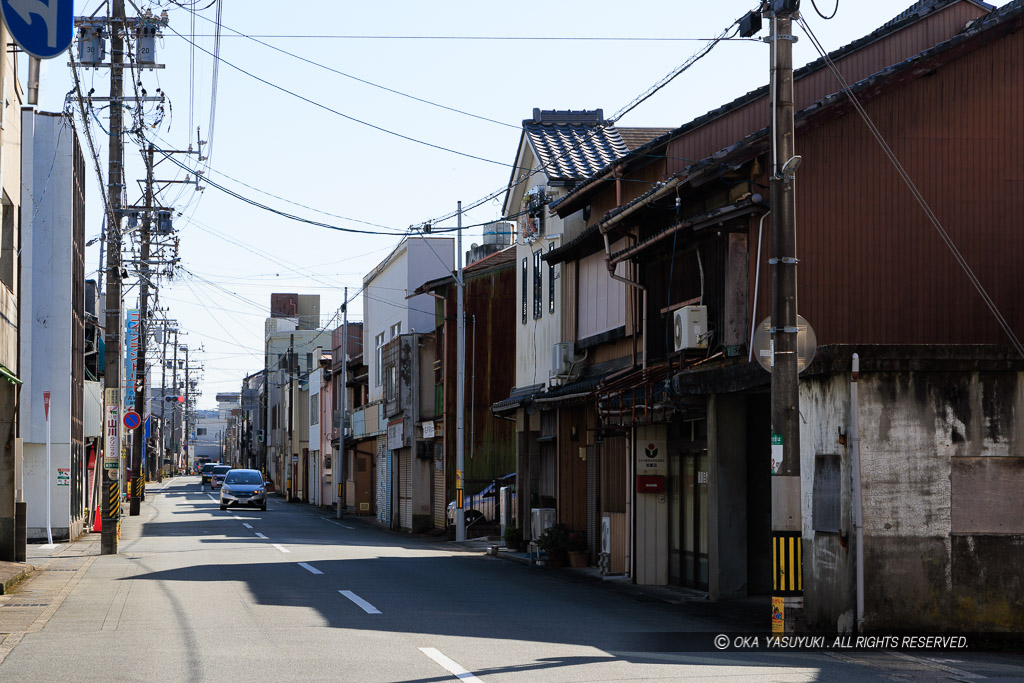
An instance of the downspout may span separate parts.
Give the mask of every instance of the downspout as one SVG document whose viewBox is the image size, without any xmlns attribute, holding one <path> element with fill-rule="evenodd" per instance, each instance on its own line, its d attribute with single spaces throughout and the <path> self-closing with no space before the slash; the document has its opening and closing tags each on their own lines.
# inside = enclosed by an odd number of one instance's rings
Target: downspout
<svg viewBox="0 0 1024 683">
<path fill-rule="evenodd" d="M 852 357 L 852 367 L 850 393 L 850 437 L 852 456 L 853 500 L 855 517 L 856 551 L 856 626 L 858 635 L 863 633 L 864 615 L 864 565 L 863 542 L 863 519 L 861 473 L 859 423 L 859 403 L 858 390 L 859 368 L 859 355 L 855 352 Z"/>
<path fill-rule="evenodd" d="M 761 251 L 763 224 L 766 217 L 772 212 L 770 210 L 762 215 L 759 222 L 757 255 L 753 295 L 751 303 L 751 307 L 752 313 L 750 331 L 750 343 L 748 349 L 748 363 L 753 361 L 753 339 L 755 331 L 757 311 L 757 301 L 761 260 Z"/>
</svg>

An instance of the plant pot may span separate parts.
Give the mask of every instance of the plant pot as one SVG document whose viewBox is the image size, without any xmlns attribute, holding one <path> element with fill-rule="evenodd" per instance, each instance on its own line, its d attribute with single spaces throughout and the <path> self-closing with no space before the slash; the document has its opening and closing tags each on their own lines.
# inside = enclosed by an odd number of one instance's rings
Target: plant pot
<svg viewBox="0 0 1024 683">
<path fill-rule="evenodd" d="M 588 564 L 587 552 L 572 551 L 568 553 L 569 566 L 573 568 L 585 568 Z"/>
</svg>

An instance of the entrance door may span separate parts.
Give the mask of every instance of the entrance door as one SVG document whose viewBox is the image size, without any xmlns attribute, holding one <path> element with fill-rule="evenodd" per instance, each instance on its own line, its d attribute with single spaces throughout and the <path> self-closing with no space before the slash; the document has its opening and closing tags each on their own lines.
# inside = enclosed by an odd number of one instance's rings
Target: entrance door
<svg viewBox="0 0 1024 683">
<path fill-rule="evenodd" d="M 670 452 L 670 475 L 669 479 L 670 505 L 670 583 L 702 590 L 708 589 L 708 515 L 706 427 L 706 420 L 698 420 L 689 423 L 690 428 L 684 438 L 677 441 L 678 446 Z"/>
</svg>

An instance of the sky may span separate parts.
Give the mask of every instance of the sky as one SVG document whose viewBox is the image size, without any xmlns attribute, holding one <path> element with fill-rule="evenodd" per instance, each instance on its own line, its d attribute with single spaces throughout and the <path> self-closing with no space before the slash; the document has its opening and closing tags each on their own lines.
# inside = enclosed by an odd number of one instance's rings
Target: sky
<svg viewBox="0 0 1024 683">
<path fill-rule="evenodd" d="M 263 368 L 263 327 L 273 291 L 321 295 L 322 324 L 337 327 L 344 286 L 355 295 L 364 275 L 388 255 L 411 225 L 453 226 L 456 203 L 473 204 L 507 186 L 523 123 L 535 109 L 602 109 L 609 118 L 678 67 L 758 4 L 755 0 L 601 2 L 570 0 L 531 4 L 455 1 L 429 3 L 400 0 L 377 2 L 222 0 L 219 68 L 214 79 L 214 29 L 219 0 L 125 0 L 129 16 L 138 8 L 169 12 L 169 23 L 157 45 L 157 62 L 166 68 L 141 72 L 141 86 L 151 95 L 160 90 L 170 99 L 162 122 L 147 133 L 159 149 L 183 149 L 204 139 L 208 180 L 267 207 L 332 226 L 378 233 L 361 234 L 301 223 L 252 205 L 201 181 L 202 192 L 182 184 L 171 185 L 159 198 L 174 209 L 182 264 L 173 278 L 160 281 L 158 305 L 177 321 L 194 358 L 203 363 L 199 408 L 214 408 L 216 392 L 238 391 L 242 377 Z M 721 42 L 703 58 L 617 122 L 623 126 L 677 127 L 769 81 L 769 49 L 764 41 L 735 39 Z M 911 0 L 838 0 L 815 0 L 826 20 L 805 0 L 802 14 L 827 51 L 835 49 L 873 31 L 911 5 Z M 60 112 L 74 84 L 65 55 L 43 63 L 39 110 Z M 88 162 L 86 240 L 100 235 L 103 203 L 96 175 Z M 127 142 L 125 153 L 130 202 L 139 199 L 136 180 L 146 174 L 137 146 Z M 501 196 L 466 213 L 462 223 L 475 226 L 501 217 Z M 108 111 L 98 108 L 91 125 L 106 176 Z M 106 96 L 109 86 L 108 69 L 82 69 L 82 88 Z M 818 57 L 809 39 L 798 29 L 793 61 L 798 67 Z M 166 161 L 157 170 L 158 179 L 182 178 L 186 172 Z M 99 243 L 88 249 L 86 272 L 97 278 Z M 93 14 L 101 0 L 77 0 L 75 16 Z M 363 298 L 357 295 L 349 304 L 349 321 L 362 320 Z M 480 226 L 464 232 L 464 248 L 482 239 Z M 126 306 L 133 306 L 138 289 L 131 289 Z"/>
</svg>

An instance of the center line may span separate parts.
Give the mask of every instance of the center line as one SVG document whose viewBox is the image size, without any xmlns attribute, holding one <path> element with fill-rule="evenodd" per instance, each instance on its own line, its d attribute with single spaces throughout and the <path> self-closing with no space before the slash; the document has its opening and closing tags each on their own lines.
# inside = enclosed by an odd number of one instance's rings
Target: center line
<svg viewBox="0 0 1024 683">
<path fill-rule="evenodd" d="M 272 545 L 283 553 L 290 553 L 290 551 L 281 545 L 279 544 L 272 544 Z"/>
<path fill-rule="evenodd" d="M 339 590 L 338 592 L 353 602 L 361 608 L 368 614 L 381 614 L 381 612 L 371 604 L 358 596 L 354 592 L 347 590 Z"/>
<path fill-rule="evenodd" d="M 463 667 L 443 654 L 438 650 L 434 648 L 421 648 L 418 649 L 456 677 L 461 680 L 476 681 L 480 680 Z"/>
<path fill-rule="evenodd" d="M 307 563 L 301 562 L 300 561 L 299 565 L 307 570 L 313 574 L 317 575 L 321 575 L 324 573 Z"/>
<path fill-rule="evenodd" d="M 264 539 L 268 539 L 269 538 L 261 533 L 257 532 L 256 531 L 255 535 L 260 538 Z"/>
<path fill-rule="evenodd" d="M 253 529 L 252 525 L 243 522 L 243 526 L 249 529 Z"/>
</svg>

